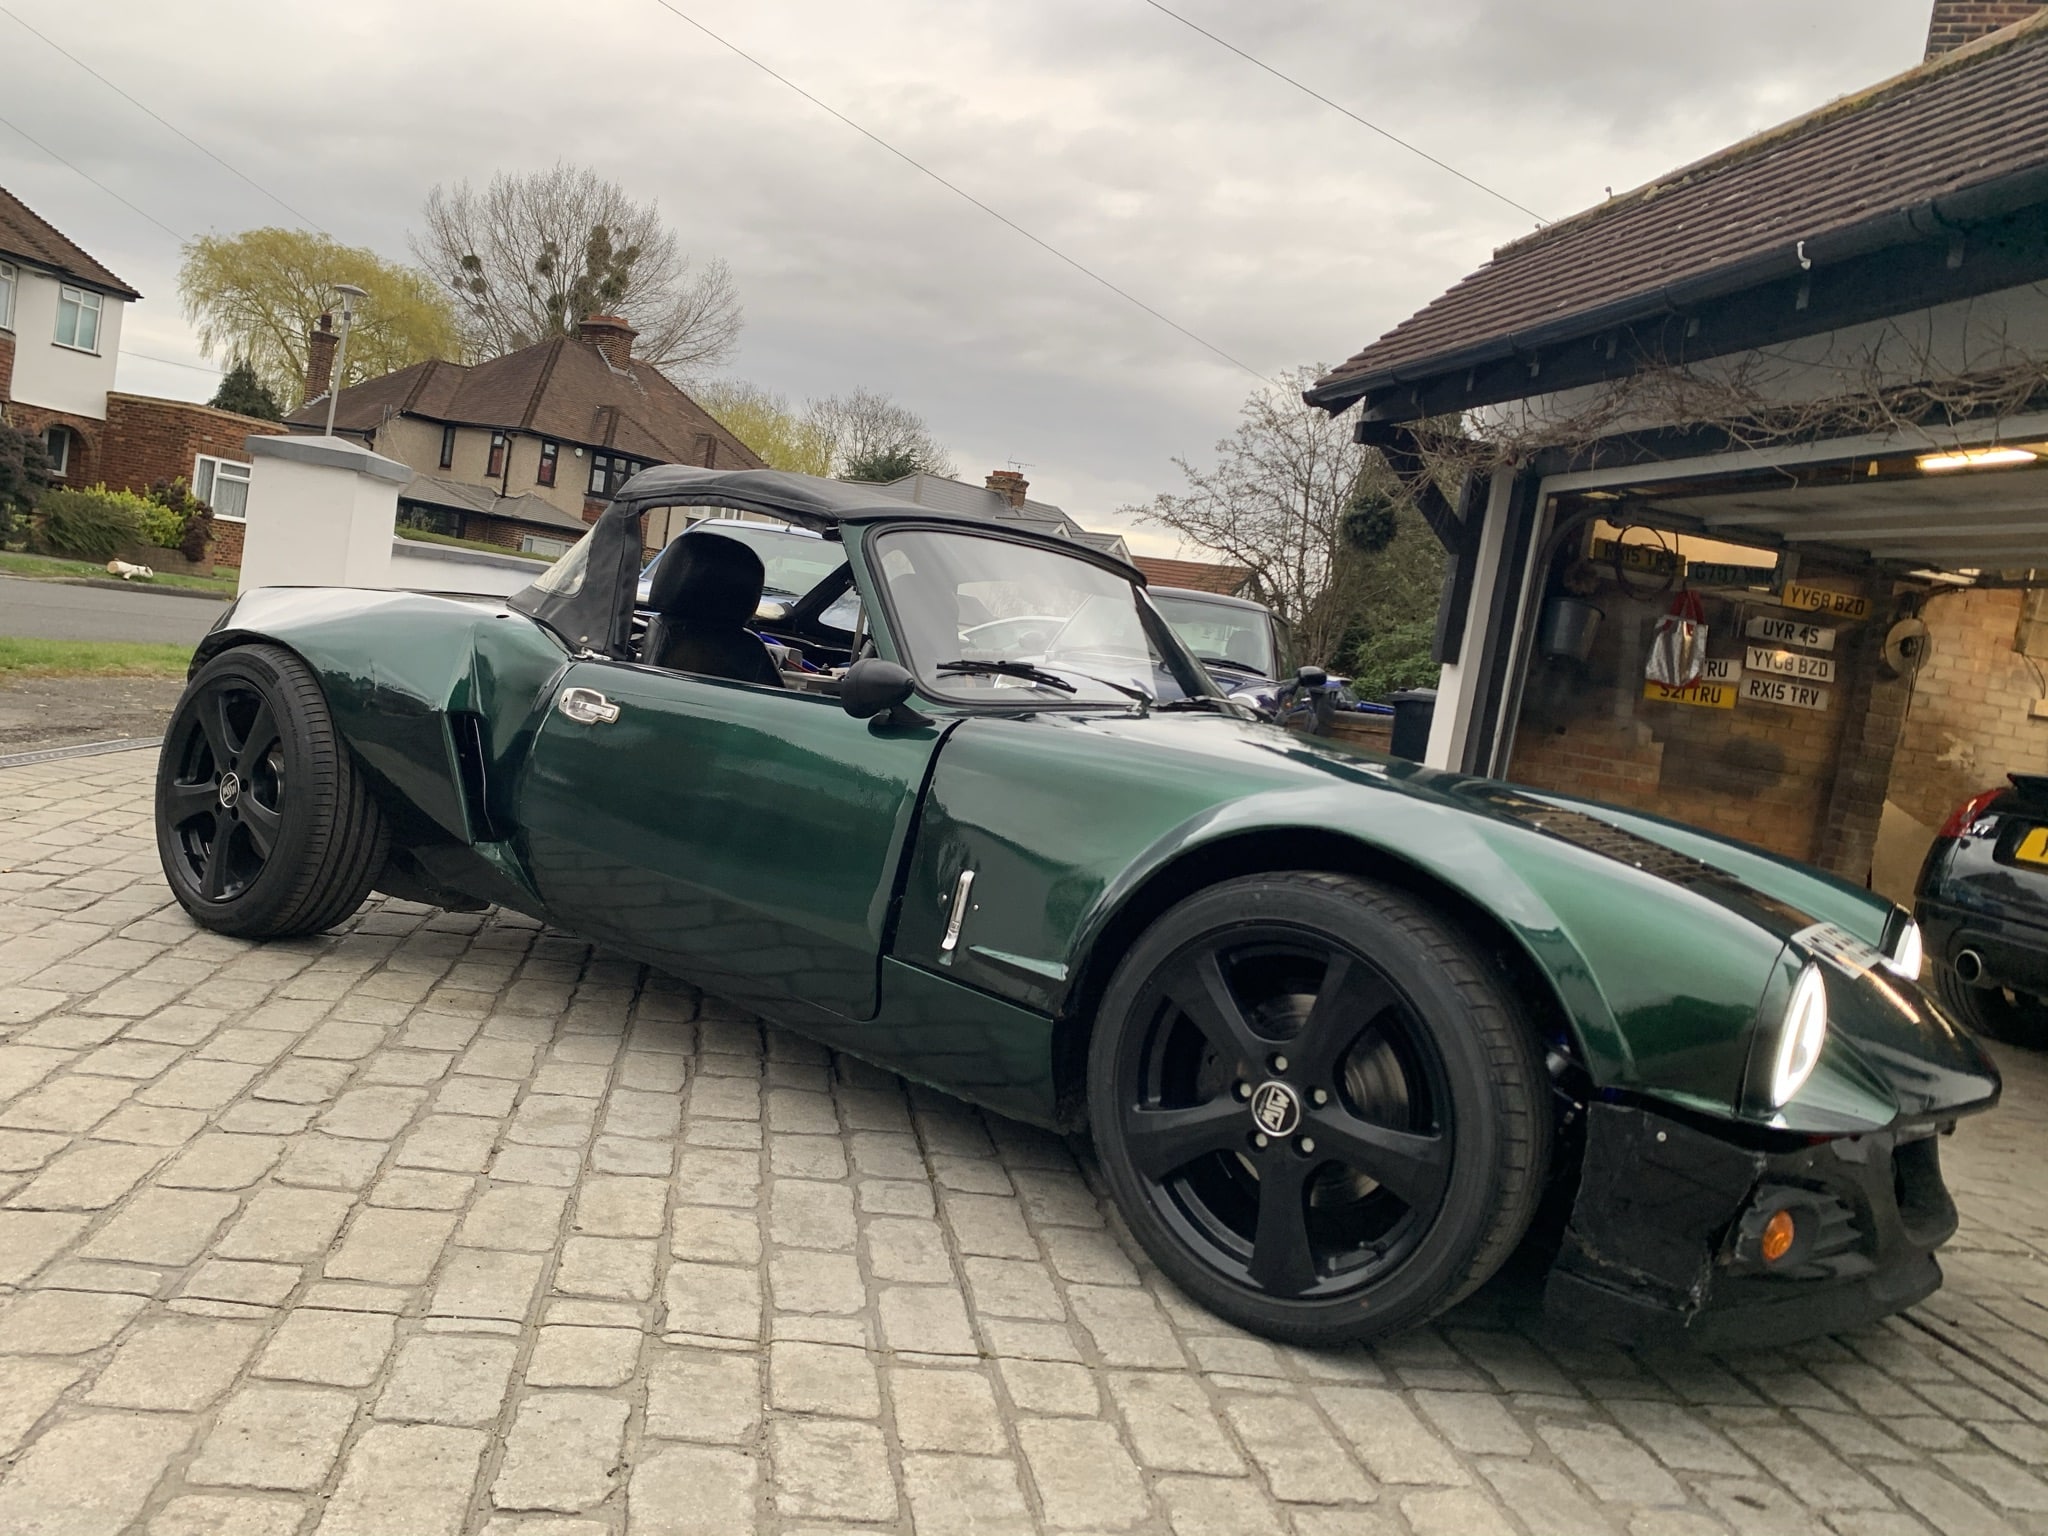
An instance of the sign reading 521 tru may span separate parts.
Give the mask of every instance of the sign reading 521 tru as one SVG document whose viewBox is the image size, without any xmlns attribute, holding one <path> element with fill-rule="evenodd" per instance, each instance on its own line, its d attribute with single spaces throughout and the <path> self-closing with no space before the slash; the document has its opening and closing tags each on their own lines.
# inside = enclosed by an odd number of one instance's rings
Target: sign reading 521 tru
<svg viewBox="0 0 2048 1536">
<path fill-rule="evenodd" d="M 1871 600 L 1867 597 L 1796 583 L 1787 583 L 1779 600 L 1786 608 L 1822 613 L 1850 620 L 1859 620 L 1867 617 L 1871 610 Z"/>
<path fill-rule="evenodd" d="M 1830 692 L 1827 688 L 1779 677 L 1751 673 L 1744 678 L 1742 696 L 1745 701 L 1824 712 L 1829 706 Z"/>
<path fill-rule="evenodd" d="M 1759 616 L 1750 618 L 1744 630 L 1747 638 L 1776 646 L 1795 646 L 1811 650 L 1834 651 L 1838 630 L 1794 620 Z"/>
<path fill-rule="evenodd" d="M 1830 658 L 1753 645 L 1747 648 L 1746 667 L 1749 672 L 1772 674 L 1810 682 L 1829 683 L 1835 681 L 1835 662 Z"/>
</svg>

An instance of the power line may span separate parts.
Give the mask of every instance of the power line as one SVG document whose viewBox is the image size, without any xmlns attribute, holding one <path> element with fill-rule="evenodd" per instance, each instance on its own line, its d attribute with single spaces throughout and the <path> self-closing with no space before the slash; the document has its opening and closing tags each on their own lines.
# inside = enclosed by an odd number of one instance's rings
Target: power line
<svg viewBox="0 0 2048 1536">
<path fill-rule="evenodd" d="M 141 208 L 23 129 L 19 125 L 4 117 L 0 117 L 0 122 L 52 159 L 65 166 L 143 218 L 182 243 L 189 238 Z"/>
<path fill-rule="evenodd" d="M 1251 376 L 1267 383 L 1265 375 L 1095 271 L 849 117 L 666 0 L 654 1 L 688 25 L 905 163 L 1109 291 Z"/>
<path fill-rule="evenodd" d="M 1205 28 L 1157 0 L 1143 0 L 1148 5 L 1278 79 L 1292 86 L 1340 114 L 1513 208 L 1534 218 L 1541 224 L 1551 222 L 1542 215 L 1353 111 Z"/>
<path fill-rule="evenodd" d="M 0 4 L 0 12 L 129 102 L 134 106 L 287 211 L 296 219 L 320 233 L 327 233 L 318 223 L 299 212 L 288 203 L 180 128 L 23 19 L 4 4 Z"/>
<path fill-rule="evenodd" d="M 197 364 L 159 357 L 142 353 L 124 347 L 119 349 L 120 355 L 172 366 L 219 375 L 225 371 L 216 366 Z"/>
</svg>

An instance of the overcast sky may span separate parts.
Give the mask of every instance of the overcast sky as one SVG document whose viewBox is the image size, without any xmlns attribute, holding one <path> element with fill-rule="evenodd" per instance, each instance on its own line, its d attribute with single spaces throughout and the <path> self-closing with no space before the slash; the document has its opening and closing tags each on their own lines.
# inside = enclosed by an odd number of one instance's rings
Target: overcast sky
<svg viewBox="0 0 2048 1536">
<path fill-rule="evenodd" d="M 690 248 L 728 260 L 747 309 L 732 373 L 800 399 L 867 384 L 920 409 L 955 453 L 963 479 L 1020 460 L 1034 490 L 1093 526 L 1122 526 L 1115 508 L 1180 486 L 1173 456 L 1205 458 L 1254 382 L 1247 374 L 1062 264 L 649 0 L 363 0 L 333 8 L 255 0 L 0 0 L 5 6 L 336 237 L 398 259 L 431 184 L 580 160 L 660 205 Z M 1534 221 L 1253 67 L 1140 0 L 674 0 L 679 9 L 1234 358 L 1265 374 L 1344 357 L 1433 298 Z M 1930 0 L 1727 0 L 1692 6 L 1625 0 L 1257 0 L 1171 0 L 1189 18 L 1531 209 L 1556 218 L 1919 61 Z M 0 114 L 180 235 L 296 221 L 278 204 L 0 14 Z M 177 307 L 178 240 L 1 125 L 0 181 L 144 293 L 125 321 L 120 388 L 204 399 L 213 380 Z M 1139 532 L 1138 548 L 1170 554 L 1173 540 Z"/>
</svg>

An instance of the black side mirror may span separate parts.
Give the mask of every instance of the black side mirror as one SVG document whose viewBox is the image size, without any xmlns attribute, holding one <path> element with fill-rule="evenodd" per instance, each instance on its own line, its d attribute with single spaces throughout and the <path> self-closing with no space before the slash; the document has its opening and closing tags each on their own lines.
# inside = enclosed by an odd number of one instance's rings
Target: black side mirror
<svg viewBox="0 0 2048 1536">
<path fill-rule="evenodd" d="M 1311 666 L 1302 666 L 1297 673 L 1297 684 L 1305 688 L 1321 688 L 1326 686 L 1329 680 L 1327 671 L 1321 667 Z"/>
<path fill-rule="evenodd" d="M 839 695 L 844 712 L 857 719 L 881 718 L 881 723 L 896 727 L 928 726 L 935 722 L 907 705 L 915 690 L 915 679 L 909 671 L 897 664 L 878 657 L 867 657 L 853 663 L 841 678 Z"/>
</svg>

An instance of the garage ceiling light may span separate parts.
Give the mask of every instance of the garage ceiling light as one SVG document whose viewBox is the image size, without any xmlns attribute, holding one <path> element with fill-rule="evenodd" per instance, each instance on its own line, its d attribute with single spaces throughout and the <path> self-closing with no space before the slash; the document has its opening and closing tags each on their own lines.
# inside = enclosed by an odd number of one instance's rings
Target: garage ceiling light
<svg viewBox="0 0 2048 1536">
<path fill-rule="evenodd" d="M 1918 469 L 1924 472 L 1938 472 L 1962 469 L 2022 464 L 2036 461 L 2040 456 L 2033 451 L 2014 447 L 1992 447 L 1922 455 L 1916 460 Z"/>
</svg>

